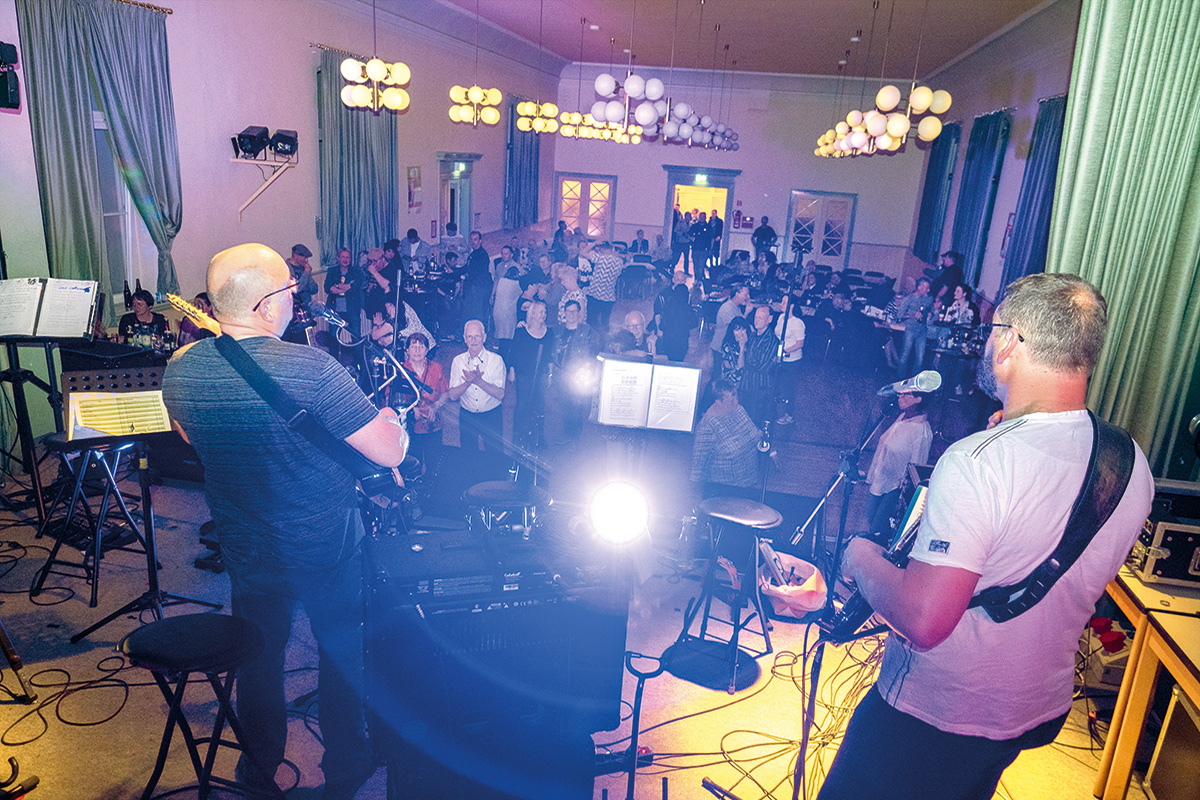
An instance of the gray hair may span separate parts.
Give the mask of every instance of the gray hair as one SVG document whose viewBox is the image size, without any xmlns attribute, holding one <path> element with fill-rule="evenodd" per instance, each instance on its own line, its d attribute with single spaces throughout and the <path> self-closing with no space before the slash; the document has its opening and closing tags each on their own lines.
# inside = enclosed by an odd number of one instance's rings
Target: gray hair
<svg viewBox="0 0 1200 800">
<path fill-rule="evenodd" d="M 272 278 L 266 264 L 253 263 L 231 273 L 220 287 L 208 287 L 208 293 L 215 314 L 221 318 L 233 321 L 247 318 L 252 315 L 252 308 L 267 294 L 278 288 L 276 279 Z"/>
<path fill-rule="evenodd" d="M 1029 275 L 1007 286 L 1005 297 L 996 310 L 995 319 L 1014 328 L 1024 338 L 1033 363 L 1056 371 L 1092 373 L 1104 344 L 1107 325 L 1107 303 L 1095 286 L 1077 275 L 1058 273 Z"/>
</svg>

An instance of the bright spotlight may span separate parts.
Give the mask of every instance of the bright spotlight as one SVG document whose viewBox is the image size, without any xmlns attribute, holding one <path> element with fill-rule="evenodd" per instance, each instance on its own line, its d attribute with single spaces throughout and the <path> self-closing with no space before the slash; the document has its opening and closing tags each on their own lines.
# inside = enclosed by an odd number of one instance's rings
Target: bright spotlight
<svg viewBox="0 0 1200 800">
<path fill-rule="evenodd" d="M 635 540 L 647 531 L 649 508 L 645 495 L 634 485 L 624 482 L 613 482 L 603 486 L 593 495 L 590 506 L 590 518 L 593 529 L 599 538 L 615 544 L 626 544 Z"/>
</svg>

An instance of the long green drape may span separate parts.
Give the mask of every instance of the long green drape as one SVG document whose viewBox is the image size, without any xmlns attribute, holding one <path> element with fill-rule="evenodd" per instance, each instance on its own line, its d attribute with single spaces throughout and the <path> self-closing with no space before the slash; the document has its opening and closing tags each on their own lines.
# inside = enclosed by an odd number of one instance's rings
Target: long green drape
<svg viewBox="0 0 1200 800">
<path fill-rule="evenodd" d="M 938 261 L 953 175 L 960 143 L 962 128 L 960 123 L 952 123 L 944 126 L 941 133 L 932 145 L 926 168 L 926 174 L 919 211 L 917 231 L 913 247 L 913 254 L 927 263 L 936 264 Z"/>
<path fill-rule="evenodd" d="M 952 232 L 952 248 L 963 255 L 962 267 L 966 281 L 977 287 L 981 270 L 998 182 L 1012 122 L 1011 110 L 1003 109 L 976 118 L 973 122 L 969 138 Z"/>
<path fill-rule="evenodd" d="M 1184 395 L 1193 375 L 1200 339 L 1200 117 L 1190 112 L 1200 94 L 1200 16 L 1194 3 L 1171 0 L 1083 0 L 1051 226 L 1046 271 L 1077 273 L 1096 284 L 1108 300 L 1110 323 L 1107 343 L 1089 388 L 1089 404 L 1101 415 L 1127 428 L 1147 453 L 1157 475 L 1168 464 L 1185 416 L 1197 410 L 1184 408 Z"/>
<path fill-rule="evenodd" d="M 158 291 L 178 291 L 170 248 L 182 220 L 179 158 L 168 65 L 165 17 L 155 11 L 105 0 L 17 0 L 19 32 L 22 43 L 39 188 L 51 274 L 56 277 L 98 281 L 109 298 L 123 287 L 112 285 L 105 249 L 98 172 L 94 141 L 93 105 L 103 113 L 119 171 L 159 252 Z"/>
<path fill-rule="evenodd" d="M 508 136 L 503 217 L 504 228 L 516 229 L 535 224 L 538 220 L 538 202 L 540 147 L 540 134 L 533 131 L 522 132 L 517 127 L 516 99 L 509 104 L 508 123 Z"/>
<path fill-rule="evenodd" d="M 1040 101 L 1032 132 L 1030 148 L 1014 216 L 1013 231 L 1005 259 L 1003 287 L 1023 276 L 1044 271 L 1051 213 L 1056 182 L 1067 97 L 1059 96 Z"/>
<path fill-rule="evenodd" d="M 165 293 L 179 291 L 171 250 L 182 223 L 182 203 L 178 143 L 168 62 L 166 20 L 163 14 L 109 0 L 84 0 L 81 6 L 87 17 L 95 82 L 94 87 L 107 120 L 109 135 L 120 173 L 158 251 L 157 291 Z"/>
<path fill-rule="evenodd" d="M 84 23 L 73 0 L 17 0 L 18 21 L 37 175 L 51 277 L 99 281 L 103 290 L 112 298 L 104 241 L 101 198 L 95 149 L 88 58 L 82 57 L 89 47 Z"/>
<path fill-rule="evenodd" d="M 331 264 L 338 248 L 347 247 L 353 252 L 378 246 L 395 237 L 399 224 L 399 168 L 397 123 L 393 112 L 384 109 L 377 116 L 368 109 L 346 107 L 339 98 L 343 82 L 339 69 L 343 56 L 323 49 L 317 79 L 317 105 L 319 134 L 321 223 L 318 229 L 323 264 Z"/>
</svg>

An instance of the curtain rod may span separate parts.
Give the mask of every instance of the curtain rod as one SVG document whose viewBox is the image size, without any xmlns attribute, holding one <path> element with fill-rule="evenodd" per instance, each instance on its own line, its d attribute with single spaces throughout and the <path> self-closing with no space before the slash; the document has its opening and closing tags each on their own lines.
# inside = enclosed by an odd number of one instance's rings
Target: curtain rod
<svg viewBox="0 0 1200 800">
<path fill-rule="evenodd" d="M 319 43 L 309 42 L 309 48 L 326 51 L 357 59 L 365 62 L 369 57 L 343 49 Z M 124 2 L 128 0 L 118 0 L 116 1 Z"/>
<path fill-rule="evenodd" d="M 137 0 L 112 0 L 110 1 L 142 8 L 165 15 L 169 15 L 173 14 L 173 10 L 169 8 L 159 6 L 141 2 L 137 2 Z"/>
</svg>

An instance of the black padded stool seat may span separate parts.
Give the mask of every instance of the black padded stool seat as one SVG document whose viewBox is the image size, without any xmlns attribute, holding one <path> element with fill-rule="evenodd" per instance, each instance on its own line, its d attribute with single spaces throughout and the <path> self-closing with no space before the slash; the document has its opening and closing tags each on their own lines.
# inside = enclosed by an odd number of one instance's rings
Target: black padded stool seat
<svg viewBox="0 0 1200 800">
<path fill-rule="evenodd" d="M 761 530 L 769 530 L 781 524 L 783 517 L 779 511 L 752 500 L 734 497 L 713 497 L 700 501 L 698 508 L 704 515 L 741 526 Z"/>
<path fill-rule="evenodd" d="M 482 530 L 495 534 L 519 532 L 522 537 L 528 538 L 530 530 L 536 522 L 536 509 L 550 505 L 553 500 L 547 491 L 531 483 L 507 481 L 487 481 L 472 485 L 464 493 L 463 498 L 469 508 L 468 520 L 473 530 L 475 525 L 482 525 Z"/>
<path fill-rule="evenodd" d="M 182 672 L 225 673 L 259 654 L 264 644 L 263 634 L 252 621 L 223 614 L 199 613 L 166 618 L 142 627 L 128 635 L 121 643 L 121 650 L 134 665 L 154 671 L 175 673 Z"/>
<path fill-rule="evenodd" d="M 551 498 L 548 492 L 534 484 L 526 484 L 509 481 L 487 481 L 472 485 L 464 493 L 464 500 L 471 506 L 492 508 L 500 510 L 508 510 L 532 507 L 544 506 L 550 503 Z"/>
<path fill-rule="evenodd" d="M 212 772 L 218 747 L 225 746 L 244 752 L 253 768 L 269 779 L 273 778 L 243 746 L 243 733 L 231 701 L 232 686 L 236 669 L 259 653 L 265 644 L 263 634 L 253 622 L 229 615 L 202 613 L 165 618 L 142 627 L 125 637 L 119 647 L 134 665 L 150 670 L 169 706 L 167 721 L 153 773 L 142 795 L 142 800 L 151 798 L 165 766 L 174 729 L 178 726 L 185 741 L 193 767 L 199 781 L 199 798 L 206 798 L 213 784 L 245 789 L 238 781 L 214 776 Z M 195 737 L 183 712 L 183 697 L 191 673 L 204 673 L 218 700 L 218 709 L 211 737 Z M 227 723 L 234 736 L 233 742 L 222 737 Z M 199 745 L 207 745 L 202 757 Z M 284 798 L 276 787 L 275 796 Z"/>
<path fill-rule="evenodd" d="M 41 440 L 49 451 L 61 453 L 80 452 L 86 450 L 93 450 L 97 452 L 114 452 L 128 450 L 136 444 L 135 440 L 104 437 L 93 439 L 81 439 L 69 440 L 66 431 L 48 434 Z"/>
</svg>

